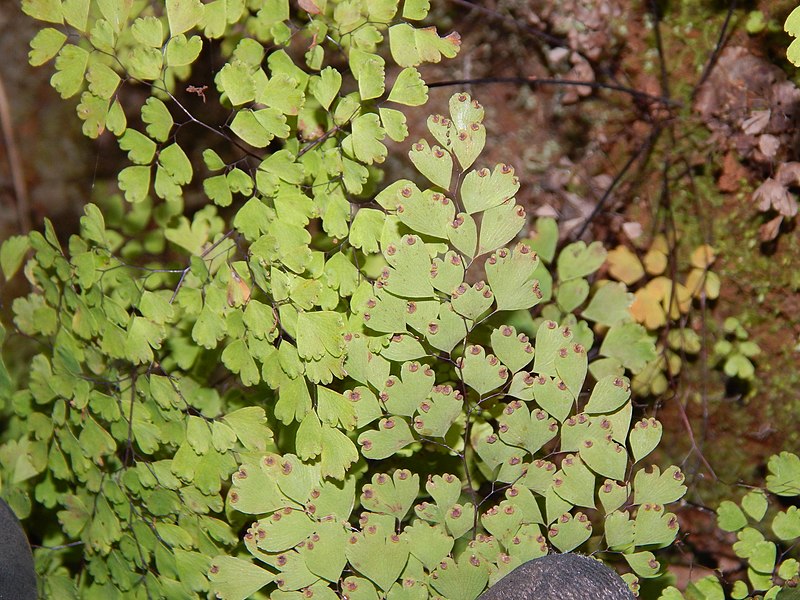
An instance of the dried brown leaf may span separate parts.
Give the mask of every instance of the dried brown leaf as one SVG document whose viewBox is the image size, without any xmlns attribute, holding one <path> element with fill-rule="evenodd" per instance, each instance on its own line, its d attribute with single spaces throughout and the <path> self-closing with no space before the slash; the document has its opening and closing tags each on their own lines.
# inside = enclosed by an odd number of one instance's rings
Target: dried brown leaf
<svg viewBox="0 0 800 600">
<path fill-rule="evenodd" d="M 774 178 L 783 185 L 787 187 L 794 185 L 800 185 L 800 162 L 795 162 L 790 162 L 781 163 Z"/>
<path fill-rule="evenodd" d="M 630 221 L 623 223 L 622 230 L 627 237 L 632 241 L 634 241 L 641 237 L 643 233 L 643 227 L 641 223 L 634 221 Z"/>
<path fill-rule="evenodd" d="M 321 13 L 321 10 L 318 4 L 318 0 L 298 0 L 298 4 L 301 9 L 312 15 L 316 15 Z"/>
<path fill-rule="evenodd" d="M 751 112 L 750 117 L 744 120 L 741 125 L 743 132 L 749 135 L 756 135 L 760 133 L 765 129 L 769 122 L 771 114 L 771 110 L 767 109 L 768 110 L 756 110 Z"/>
<path fill-rule="evenodd" d="M 753 193 L 753 200 L 758 202 L 758 209 L 763 212 L 768 210 L 772 207 L 776 207 L 784 204 L 791 199 L 786 188 L 777 181 L 771 178 L 767 178 Z"/>
<path fill-rule="evenodd" d="M 770 241 L 776 238 L 778 234 L 784 217 L 779 215 L 766 223 L 760 227 L 759 232 L 760 239 L 763 241 Z"/>
<path fill-rule="evenodd" d="M 781 144 L 780 140 L 776 136 L 769 134 L 764 134 L 759 137 L 759 144 L 758 142 L 759 149 L 766 158 L 773 158 L 779 149 Z"/>
</svg>

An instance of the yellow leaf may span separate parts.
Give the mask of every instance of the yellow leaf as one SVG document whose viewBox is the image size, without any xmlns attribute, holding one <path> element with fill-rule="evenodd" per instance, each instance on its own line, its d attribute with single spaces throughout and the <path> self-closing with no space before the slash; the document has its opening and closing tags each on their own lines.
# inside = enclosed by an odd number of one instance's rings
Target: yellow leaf
<svg viewBox="0 0 800 600">
<path fill-rule="evenodd" d="M 691 260 L 692 266 L 700 269 L 704 269 L 710 266 L 716 258 L 714 249 L 710 246 L 705 244 L 700 246 L 692 253 Z"/>
<path fill-rule="evenodd" d="M 627 285 L 631 285 L 641 279 L 644 275 L 644 269 L 640 260 L 632 251 L 625 246 L 619 246 L 607 253 L 607 260 L 611 276 Z"/>
<path fill-rule="evenodd" d="M 227 303 L 232 307 L 236 306 L 247 305 L 250 300 L 251 293 L 251 289 L 247 282 L 243 280 L 241 276 L 237 273 L 235 269 L 231 268 L 230 273 L 230 279 L 227 286 Z"/>
<path fill-rule="evenodd" d="M 654 330 L 662 326 L 666 323 L 666 316 L 661 304 L 661 300 L 663 296 L 657 288 L 649 285 L 636 291 L 634 301 L 629 310 L 633 317 L 637 322 L 643 324 L 648 330 Z"/>
<path fill-rule="evenodd" d="M 677 319 L 683 314 L 687 313 L 691 305 L 692 299 L 692 295 L 689 289 L 682 284 L 678 283 L 674 284 L 671 280 L 665 277 L 659 277 L 659 286 L 663 289 L 662 302 L 664 311 L 668 313 L 670 319 Z M 673 284 L 676 286 L 673 294 Z"/>
<path fill-rule="evenodd" d="M 662 275 L 667 266 L 667 255 L 660 250 L 653 247 L 651 248 L 644 257 L 644 266 L 648 274 L 653 275 Z"/>
<path fill-rule="evenodd" d="M 715 300 L 719 295 L 719 290 L 720 284 L 719 277 L 714 273 L 701 268 L 696 268 L 691 271 L 687 277 L 685 284 L 695 298 L 699 298 L 703 292 L 708 300 Z"/>
</svg>

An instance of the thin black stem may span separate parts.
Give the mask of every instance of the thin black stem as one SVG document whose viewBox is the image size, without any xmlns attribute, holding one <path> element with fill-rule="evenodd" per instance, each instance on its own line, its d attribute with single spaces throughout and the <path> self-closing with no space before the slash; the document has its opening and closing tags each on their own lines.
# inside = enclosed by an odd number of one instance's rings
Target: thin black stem
<svg viewBox="0 0 800 600">
<path fill-rule="evenodd" d="M 650 0 L 650 9 L 653 16 L 653 27 L 656 46 L 659 58 L 660 80 L 661 92 L 664 97 L 669 98 L 670 96 L 669 80 L 663 48 L 660 26 L 661 19 L 659 9 L 655 0 Z"/>
<path fill-rule="evenodd" d="M 169 301 L 170 304 L 174 303 L 177 296 L 184 283 L 186 277 L 191 269 L 191 264 L 183 270 L 178 283 Z M 200 254 L 200 258 L 204 258 L 221 244 L 235 233 L 235 230 L 229 230 L 223 237 L 218 240 Z"/>
<path fill-rule="evenodd" d="M 585 81 L 557 78 L 547 78 L 515 76 L 507 77 L 494 77 L 459 79 L 439 81 L 427 83 L 429 88 L 444 87 L 459 85 L 480 85 L 498 83 L 529 84 L 533 87 L 542 86 L 571 86 L 578 87 L 583 86 L 598 90 L 604 89 L 624 93 L 638 99 L 675 107 L 683 107 L 681 102 L 662 96 L 656 96 L 625 86 L 615 84 L 592 81 Z"/>
<path fill-rule="evenodd" d="M 725 44 L 725 40 L 732 17 L 737 4 L 737 0 L 731 0 L 728 9 L 723 25 L 720 31 L 716 45 L 705 66 L 700 78 L 697 83 L 692 92 L 692 99 L 694 99 L 700 88 L 710 75 L 715 65 L 721 51 Z"/>
<path fill-rule="evenodd" d="M 622 180 L 630 169 L 644 152 L 654 144 L 661 131 L 661 128 L 656 128 L 645 141 L 630 157 L 614 178 L 609 186 L 575 235 L 571 239 L 580 239 L 584 234 L 589 226 L 601 211 L 614 190 Z"/>
</svg>

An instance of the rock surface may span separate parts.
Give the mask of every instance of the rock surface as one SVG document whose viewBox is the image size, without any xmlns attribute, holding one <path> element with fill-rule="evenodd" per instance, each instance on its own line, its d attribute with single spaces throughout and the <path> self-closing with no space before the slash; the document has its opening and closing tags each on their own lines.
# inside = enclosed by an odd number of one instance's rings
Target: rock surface
<svg viewBox="0 0 800 600">
<path fill-rule="evenodd" d="M 566 553 L 549 555 L 525 563 L 513 570 L 478 598 L 478 600 L 633 600 L 633 596 L 626 584 L 618 574 L 597 560 L 582 555 Z"/>
<path fill-rule="evenodd" d="M 36 578 L 32 553 L 26 536 L 16 516 L 4 500 L 0 499 L 0 600 L 34 600 L 38 598 Z"/>
</svg>

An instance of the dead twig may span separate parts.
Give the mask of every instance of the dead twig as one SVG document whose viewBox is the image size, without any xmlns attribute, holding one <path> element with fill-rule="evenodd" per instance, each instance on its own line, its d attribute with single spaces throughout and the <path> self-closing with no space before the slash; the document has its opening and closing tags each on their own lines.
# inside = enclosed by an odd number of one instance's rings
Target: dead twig
<svg viewBox="0 0 800 600">
<path fill-rule="evenodd" d="M 703 84 L 710 75 L 715 65 L 719 55 L 725 44 L 729 26 L 737 4 L 737 0 L 731 0 L 728 9 L 722 28 L 720 30 L 717 42 L 714 49 L 709 58 L 697 83 L 692 90 L 692 101 L 695 97 Z"/>
<path fill-rule="evenodd" d="M 601 212 L 612 193 L 620 183 L 632 166 L 636 163 L 639 158 L 647 153 L 654 145 L 662 131 L 661 127 L 657 127 L 651 133 L 645 141 L 632 153 L 629 158 L 623 166 L 618 172 L 595 206 L 590 215 L 587 217 L 577 233 L 570 237 L 574 240 L 580 239 L 594 220 Z"/>
<path fill-rule="evenodd" d="M 14 137 L 10 106 L 1 74 L 0 74 L 0 128 L 2 128 L 3 140 L 9 165 L 15 197 L 20 233 L 27 234 L 31 229 L 30 205 L 21 162 Z"/>
<path fill-rule="evenodd" d="M 609 90 L 624 93 L 635 98 L 677 108 L 683 107 L 681 102 L 662 96 L 655 96 L 629 87 L 616 84 L 558 78 L 548 78 L 513 76 L 511 77 L 493 77 L 449 80 L 427 83 L 430 88 L 460 85 L 477 85 L 501 83 L 528 84 L 532 87 L 545 86 L 571 86 L 578 87 L 583 86 L 598 90 Z"/>
</svg>

